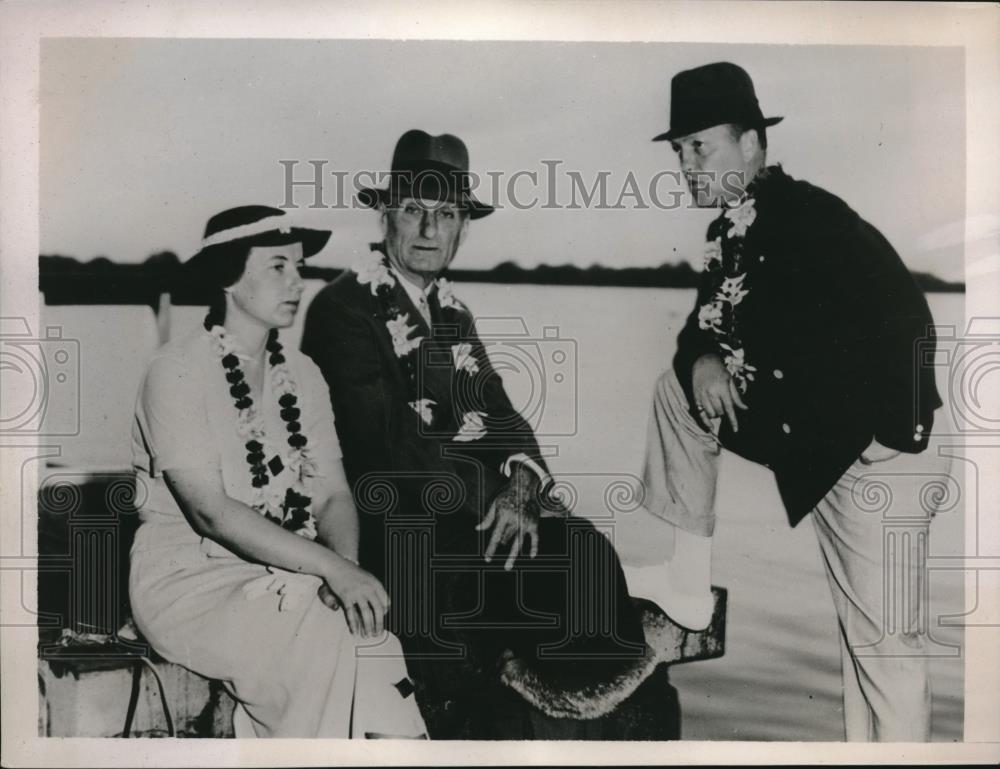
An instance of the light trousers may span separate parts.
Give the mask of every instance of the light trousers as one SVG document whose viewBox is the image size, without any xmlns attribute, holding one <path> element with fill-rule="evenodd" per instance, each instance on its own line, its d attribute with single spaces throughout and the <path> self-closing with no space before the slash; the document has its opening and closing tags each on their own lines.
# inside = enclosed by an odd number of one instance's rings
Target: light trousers
<svg viewBox="0 0 1000 769">
<path fill-rule="evenodd" d="M 859 457 L 811 512 L 838 618 L 844 695 L 845 735 L 848 741 L 927 741 L 930 737 L 931 702 L 928 663 L 925 648 L 929 616 L 927 570 L 929 524 L 939 502 L 948 494 L 950 459 L 935 456 L 931 448 L 921 454 L 903 454 L 883 462 L 863 464 Z M 650 417 L 644 475 L 646 508 L 652 513 L 692 533 L 708 536 L 714 532 L 716 481 L 721 447 L 714 434 L 702 428 L 689 412 L 687 399 L 673 371 L 668 371 L 657 381 Z"/>
</svg>

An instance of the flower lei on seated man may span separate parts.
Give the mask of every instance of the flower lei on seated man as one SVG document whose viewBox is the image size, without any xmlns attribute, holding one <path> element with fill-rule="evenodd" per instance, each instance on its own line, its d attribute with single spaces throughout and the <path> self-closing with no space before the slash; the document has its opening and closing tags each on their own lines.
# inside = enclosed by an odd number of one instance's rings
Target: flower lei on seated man
<svg viewBox="0 0 1000 769">
<path fill-rule="evenodd" d="M 424 336 L 411 336 L 419 327 L 411 323 L 410 315 L 401 308 L 392 296 L 398 280 L 388 265 L 380 244 L 371 244 L 371 252 L 358 259 L 352 267 L 360 284 L 369 286 L 372 295 L 378 300 L 379 316 L 383 321 L 392 341 L 394 352 L 403 365 L 408 383 L 408 405 L 415 411 L 426 426 L 433 426 L 440 417 L 435 411 L 437 404 L 434 400 L 421 395 L 418 383 L 416 357 Z M 481 410 L 471 410 L 464 413 L 453 441 L 466 442 L 477 440 L 487 434 L 483 419 L 489 416 Z M 466 341 L 451 345 L 452 359 L 455 371 L 470 377 L 480 373 L 480 362 L 472 345 Z M 467 308 L 455 297 L 451 283 L 445 277 L 438 277 L 432 284 L 442 311 L 468 312 Z"/>
</svg>

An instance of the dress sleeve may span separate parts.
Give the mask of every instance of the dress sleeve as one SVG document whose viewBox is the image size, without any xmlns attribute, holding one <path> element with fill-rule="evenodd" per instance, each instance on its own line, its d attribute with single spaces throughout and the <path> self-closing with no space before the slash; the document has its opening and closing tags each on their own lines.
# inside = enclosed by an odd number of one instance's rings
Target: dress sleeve
<svg viewBox="0 0 1000 769">
<path fill-rule="evenodd" d="M 416 445 L 415 428 L 409 430 L 412 420 L 392 419 L 391 409 L 396 405 L 389 398 L 376 342 L 364 317 L 348 310 L 344 303 L 321 291 L 308 308 L 301 349 L 315 364 L 328 387 L 327 401 L 336 417 L 336 431 L 346 451 L 344 466 L 352 486 L 367 473 L 383 473 L 394 467 L 394 454 Z"/>
<path fill-rule="evenodd" d="M 149 458 L 151 475 L 158 476 L 166 470 L 219 466 L 220 462 L 217 449 L 208 421 L 203 383 L 194 368 L 179 356 L 163 355 L 154 359 L 147 370 L 137 406 L 137 419 Z"/>
</svg>

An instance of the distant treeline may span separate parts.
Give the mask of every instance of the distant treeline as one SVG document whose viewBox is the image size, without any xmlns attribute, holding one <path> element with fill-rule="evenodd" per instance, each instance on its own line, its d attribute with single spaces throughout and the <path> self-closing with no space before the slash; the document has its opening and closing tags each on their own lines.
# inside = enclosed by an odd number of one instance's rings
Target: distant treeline
<svg viewBox="0 0 1000 769">
<path fill-rule="evenodd" d="M 40 288 L 49 304 L 147 304 L 155 307 L 161 294 L 170 293 L 173 304 L 203 304 L 208 301 L 206 287 L 186 279 L 183 265 L 174 252 L 161 252 L 151 256 L 141 263 L 120 264 L 102 257 L 83 263 L 72 257 L 53 255 L 40 255 Z M 629 267 L 617 268 L 595 265 L 585 268 L 569 265 L 542 265 L 532 268 L 524 268 L 512 262 L 504 262 L 489 270 L 472 270 L 454 269 L 447 272 L 449 278 L 461 282 L 619 287 L 690 288 L 697 287 L 699 273 L 686 262 L 649 267 Z M 924 292 L 964 292 L 966 284 L 946 281 L 929 273 L 913 272 L 914 276 Z M 341 269 L 307 266 L 302 273 L 306 279 L 332 280 L 341 273 Z"/>
</svg>

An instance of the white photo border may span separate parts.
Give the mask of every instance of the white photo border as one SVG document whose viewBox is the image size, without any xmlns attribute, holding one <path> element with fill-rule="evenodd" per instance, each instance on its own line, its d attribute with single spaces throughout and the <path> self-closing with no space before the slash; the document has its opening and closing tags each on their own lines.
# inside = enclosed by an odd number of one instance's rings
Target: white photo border
<svg viewBox="0 0 1000 769">
<path fill-rule="evenodd" d="M 0 6 L 0 257 L 3 261 L 0 301 L 5 315 L 37 320 L 39 116 L 38 100 L 40 39 L 47 37 L 146 37 L 618 41 L 800 44 L 962 46 L 966 55 L 967 221 L 1000 212 L 1000 125 L 996 100 L 1000 59 L 998 7 L 992 4 L 687 2 L 370 2 L 362 6 L 315 1 L 155 0 L 132 5 L 104 0 L 21 2 L 13 0 Z M 111 765 L 230 766 L 365 764 L 607 764 L 996 762 L 1000 756 L 1000 723 L 996 718 L 1000 688 L 1000 571 L 979 572 L 979 615 L 995 618 L 994 627 L 977 627 L 966 635 L 965 743 L 961 744 L 877 745 L 702 742 L 650 743 L 564 743 L 376 742 L 320 740 L 135 740 L 39 738 L 37 732 L 36 635 L 25 628 L 2 626 L 3 766 L 107 766 Z M 23 504 L 33 504 L 33 489 L 17 461 L 17 441 L 0 442 L 2 563 L 4 615 L 19 608 L 8 603 L 34 591 L 34 572 L 16 547 L 31 538 L 18 514 Z M 967 316 L 1000 316 L 998 254 L 966 264 Z M 977 521 L 979 542 L 1000 542 L 1000 516 Z M 1000 479 L 1000 460 L 979 473 Z M 967 602 L 971 599 L 976 572 L 969 571 Z M 976 533 L 967 525 L 967 544 Z"/>
</svg>

